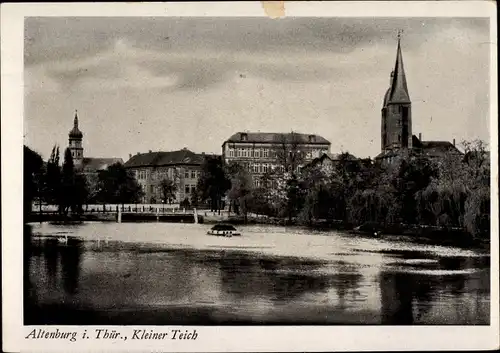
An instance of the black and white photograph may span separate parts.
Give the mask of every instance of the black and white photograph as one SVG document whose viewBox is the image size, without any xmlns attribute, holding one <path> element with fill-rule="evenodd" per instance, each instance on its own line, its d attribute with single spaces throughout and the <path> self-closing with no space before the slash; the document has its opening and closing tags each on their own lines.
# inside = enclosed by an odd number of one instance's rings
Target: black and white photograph
<svg viewBox="0 0 500 353">
<path fill-rule="evenodd" d="M 370 327 L 490 327 L 498 324 L 498 291 L 498 255 L 491 252 L 498 240 L 497 162 L 496 96 L 492 52 L 496 50 L 496 16 L 490 15 L 392 15 L 387 1 L 379 15 L 269 15 L 269 7 L 256 1 L 260 16 L 175 15 L 108 12 L 100 16 L 97 3 L 91 15 L 25 15 L 22 26 L 20 101 L 22 154 L 18 178 L 21 187 L 18 231 L 7 236 L 19 238 L 19 263 L 22 339 L 42 346 L 62 341 L 76 346 L 88 339 L 126 344 L 140 340 L 203 341 L 203 329 L 307 327 L 364 329 Z M 135 327 L 127 334 L 115 327 Z M 5 31 L 2 27 L 2 60 Z"/>
</svg>

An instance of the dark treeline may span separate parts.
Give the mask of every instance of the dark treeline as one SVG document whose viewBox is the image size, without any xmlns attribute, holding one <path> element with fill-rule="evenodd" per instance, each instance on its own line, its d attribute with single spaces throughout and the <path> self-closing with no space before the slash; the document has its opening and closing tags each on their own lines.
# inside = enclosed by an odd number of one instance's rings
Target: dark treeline
<svg viewBox="0 0 500 353">
<path fill-rule="evenodd" d="M 246 218 L 249 212 L 289 220 L 297 224 L 312 225 L 322 222 L 335 222 L 354 227 L 365 224 L 373 224 L 382 229 L 397 225 L 411 226 L 416 225 L 435 226 L 441 229 L 456 229 L 465 230 L 476 238 L 488 239 L 490 232 L 490 171 L 489 154 L 481 140 L 469 143 L 464 142 L 464 155 L 448 155 L 436 160 L 410 152 L 397 162 L 384 166 L 370 159 L 357 159 L 347 153 L 342 154 L 338 161 L 297 170 L 290 162 L 301 163 L 291 152 L 281 163 L 282 167 L 266 172 L 260 179 L 257 187 L 245 167 L 237 164 L 224 165 L 220 157 L 209 157 L 203 168 L 203 175 L 197 186 L 197 201 L 209 200 L 214 210 L 220 209 L 221 200 L 226 195 L 229 202 L 229 210 Z"/>
<path fill-rule="evenodd" d="M 489 154 L 481 140 L 464 144 L 464 156 L 449 155 L 436 160 L 411 152 L 397 162 L 384 166 L 370 159 L 357 159 L 346 152 L 335 162 L 307 166 L 299 171 L 298 165 L 305 164 L 298 148 L 294 148 L 293 141 L 276 147 L 278 151 L 288 149 L 289 153 L 277 153 L 279 167 L 262 174 L 256 184 L 246 166 L 235 164 L 226 165 L 220 156 L 207 156 L 196 189 L 189 200 L 183 200 L 183 206 L 208 205 L 214 212 L 225 208 L 246 220 L 249 213 L 271 216 L 297 224 L 310 225 L 333 222 L 351 227 L 372 223 L 381 229 L 396 225 L 422 225 L 465 230 L 476 238 L 488 239 L 490 232 L 490 167 Z M 25 147 L 25 199 L 26 213 L 34 198 L 39 202 L 58 205 L 59 212 L 65 216 L 70 211 L 78 214 L 85 203 L 105 203 L 117 204 L 140 202 L 143 192 L 132 174 L 120 164 L 116 164 L 96 173 L 83 175 L 74 167 L 70 152 L 66 149 L 62 166 L 59 160 L 59 148 L 55 146 L 48 161 L 44 163 L 38 154 Z M 165 183 L 162 198 L 168 200 L 173 197 L 175 186 Z"/>
<path fill-rule="evenodd" d="M 142 190 L 132 174 L 125 169 L 122 164 L 118 163 L 111 165 L 107 169 L 92 173 L 83 174 L 74 164 L 70 150 L 66 149 L 64 153 L 64 159 L 61 165 L 59 146 L 54 146 L 48 160 L 45 164 L 39 154 L 24 145 L 24 197 L 25 217 L 30 214 L 34 202 L 40 206 L 44 204 L 57 205 L 59 215 L 68 216 L 70 212 L 74 215 L 82 214 L 83 205 L 90 203 L 113 204 L 139 202 L 143 194 Z"/>
</svg>

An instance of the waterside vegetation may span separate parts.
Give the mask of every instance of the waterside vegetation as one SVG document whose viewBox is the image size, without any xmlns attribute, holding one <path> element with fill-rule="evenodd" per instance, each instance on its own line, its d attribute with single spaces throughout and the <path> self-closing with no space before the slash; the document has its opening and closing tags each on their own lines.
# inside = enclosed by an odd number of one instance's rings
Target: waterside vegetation
<svg viewBox="0 0 500 353">
<path fill-rule="evenodd" d="M 181 207 L 207 208 L 220 215 L 222 210 L 232 215 L 227 221 L 238 223 L 261 223 L 345 229 L 368 233 L 423 235 L 438 238 L 452 238 L 488 242 L 490 237 L 490 163 L 485 144 L 481 141 L 463 142 L 464 156 L 446 156 L 437 160 L 415 153 L 410 153 L 394 163 L 386 166 L 370 159 L 357 159 L 348 153 L 343 153 L 334 163 L 310 165 L 300 170 L 296 167 L 301 164 L 301 153 L 292 146 L 284 146 L 283 150 L 288 150 L 281 160 L 282 167 L 260 175 L 257 184 L 249 172 L 239 164 L 225 164 L 220 156 L 207 156 L 203 165 L 201 177 L 190 198 L 183 201 Z M 116 204 L 138 203 L 143 194 L 140 186 L 132 175 L 120 164 L 112 165 L 94 175 L 83 175 L 74 167 L 70 152 L 66 150 L 61 168 L 59 164 L 59 148 L 55 145 L 46 164 L 39 155 L 25 146 L 25 216 L 31 209 L 32 200 L 58 205 L 58 212 L 62 219 L 81 215 L 85 203 Z M 170 201 L 175 190 L 172 182 L 164 181 L 162 185 L 164 201 Z"/>
</svg>

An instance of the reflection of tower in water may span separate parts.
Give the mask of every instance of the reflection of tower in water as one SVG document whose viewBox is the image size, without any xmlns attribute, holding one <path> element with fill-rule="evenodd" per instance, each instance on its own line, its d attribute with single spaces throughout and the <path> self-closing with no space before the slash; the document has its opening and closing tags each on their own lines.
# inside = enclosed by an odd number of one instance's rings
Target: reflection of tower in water
<svg viewBox="0 0 500 353">
<path fill-rule="evenodd" d="M 65 293 L 71 295 L 76 293 L 80 272 L 80 267 L 82 248 L 82 241 L 74 238 L 68 238 L 67 242 L 62 244 L 55 238 L 45 239 L 43 255 L 44 255 L 47 278 L 47 285 L 56 291 L 60 280 Z M 61 271 L 59 273 L 59 263 L 61 267 Z"/>
<path fill-rule="evenodd" d="M 57 239 L 50 238 L 45 241 L 44 248 L 44 252 L 45 264 L 48 282 L 47 285 L 51 287 L 55 287 L 57 283 L 57 273 L 59 256 L 58 251 L 58 243 Z"/>
<path fill-rule="evenodd" d="M 407 274 L 401 273 L 383 273 L 380 278 L 381 296 L 382 324 L 387 324 L 392 325 L 396 324 L 401 325 L 410 325 L 414 323 L 413 310 L 412 302 L 413 298 L 411 280 Z"/>
<path fill-rule="evenodd" d="M 382 324 L 388 324 L 409 325 L 419 323 L 421 318 L 430 310 L 435 301 L 434 295 L 440 284 L 437 279 L 423 274 L 393 272 L 395 273 L 387 272 L 382 274 L 380 279 L 382 312 Z"/>
</svg>

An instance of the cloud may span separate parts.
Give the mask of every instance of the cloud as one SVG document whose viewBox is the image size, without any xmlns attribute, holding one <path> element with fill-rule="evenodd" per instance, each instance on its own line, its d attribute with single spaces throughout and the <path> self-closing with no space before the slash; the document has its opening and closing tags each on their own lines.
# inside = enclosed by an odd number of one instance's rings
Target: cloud
<svg viewBox="0 0 500 353">
<path fill-rule="evenodd" d="M 170 83 L 164 86 L 170 89 L 197 90 L 224 82 L 228 78 L 248 75 L 281 81 L 323 81 L 335 76 L 339 70 L 349 68 L 349 62 L 356 52 L 368 46 L 377 46 L 380 52 L 393 47 L 397 28 L 405 30 L 404 46 L 406 51 L 417 51 L 430 38 L 440 33 L 448 33 L 448 39 L 455 40 L 459 47 L 462 39 L 459 34 L 474 32 L 487 28 L 487 21 L 476 19 L 444 19 L 324 18 L 286 18 L 279 21 L 261 18 L 117 18 L 30 18 L 26 20 L 26 45 L 25 60 L 27 67 L 44 65 L 50 78 L 59 82 L 65 90 L 86 80 L 101 81 L 109 80 L 123 81 L 125 72 L 139 72 L 172 81 L 175 76 L 175 86 Z M 147 87 L 149 81 L 140 79 Z M 154 82 L 153 87 L 161 86 Z"/>
<path fill-rule="evenodd" d="M 375 155 L 379 152 L 380 106 L 395 59 L 396 29 L 404 29 L 402 45 L 414 115 L 414 132 L 422 132 L 426 138 L 445 139 L 487 135 L 484 118 L 488 112 L 488 44 L 488 24 L 486 20 L 460 19 L 287 18 L 278 20 L 247 18 L 230 19 L 224 18 L 31 18 L 26 21 L 25 73 L 27 137 L 38 150 L 49 151 L 55 137 L 64 146 L 75 107 L 81 112 L 87 155 L 113 156 L 151 149 L 173 149 L 186 146 L 198 151 L 218 152 L 222 141 L 236 131 L 245 130 L 281 131 L 291 129 L 320 134 L 332 141 L 332 151 L 345 149 L 361 156 Z M 120 139 L 109 138 L 110 131 Z"/>
<path fill-rule="evenodd" d="M 348 53 L 357 47 L 372 43 L 393 44 L 397 29 L 405 30 L 405 42 L 408 48 L 418 48 L 426 38 L 447 27 L 457 27 L 473 31 L 484 31 L 488 26 L 487 20 L 476 19 L 428 18 L 424 19 L 414 18 L 290 18 L 275 20 L 264 18 L 170 18 L 166 17 L 148 18 L 133 17 L 119 18 L 81 17 L 83 18 L 27 18 L 25 31 L 26 51 L 25 59 L 27 66 L 48 61 L 81 58 L 96 55 L 114 45 L 117 38 L 123 38 L 133 43 L 136 48 L 174 53 L 184 53 L 193 51 L 259 53 L 290 53 L 331 52 Z"/>
</svg>

